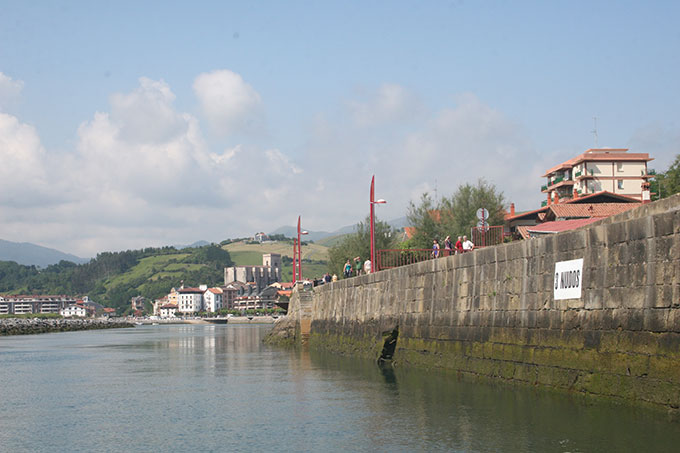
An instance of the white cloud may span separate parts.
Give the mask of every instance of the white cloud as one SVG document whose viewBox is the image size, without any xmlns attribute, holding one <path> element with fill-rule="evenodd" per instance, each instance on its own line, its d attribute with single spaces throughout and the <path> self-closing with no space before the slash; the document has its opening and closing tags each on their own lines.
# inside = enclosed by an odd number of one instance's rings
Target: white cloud
<svg viewBox="0 0 680 453">
<path fill-rule="evenodd" d="M 360 127 L 369 127 L 391 122 L 391 123 L 413 119 L 422 108 L 420 102 L 415 95 L 411 93 L 401 86 L 396 84 L 384 84 L 379 87 L 375 93 L 370 93 L 367 100 L 357 100 L 355 99 L 348 101 L 347 105 L 353 120 L 354 124 Z"/>
<path fill-rule="evenodd" d="M 227 135 L 235 133 L 252 133 L 260 130 L 263 123 L 261 97 L 255 89 L 243 80 L 239 74 L 228 70 L 217 70 L 201 74 L 194 80 L 193 89 L 199 101 L 203 113 L 215 131 L 220 135 Z"/>
<path fill-rule="evenodd" d="M 8 104 L 12 102 L 19 97 L 24 85 L 24 82 L 20 80 L 14 80 L 10 77 L 0 72 L 0 110 Z"/>
</svg>

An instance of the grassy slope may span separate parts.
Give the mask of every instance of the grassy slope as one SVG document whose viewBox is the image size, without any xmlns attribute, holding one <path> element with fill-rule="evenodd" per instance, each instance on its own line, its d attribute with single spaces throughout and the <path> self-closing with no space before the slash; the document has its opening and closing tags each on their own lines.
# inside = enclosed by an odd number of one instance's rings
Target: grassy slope
<svg viewBox="0 0 680 453">
<path fill-rule="evenodd" d="M 204 265 L 198 264 L 177 263 L 182 259 L 190 255 L 183 253 L 168 255 L 152 256 L 141 259 L 139 263 L 126 272 L 118 275 L 106 281 L 105 286 L 109 288 L 122 284 L 126 284 L 141 277 L 145 277 L 152 280 L 168 276 L 179 276 L 182 269 L 190 270 L 202 267 Z"/>
</svg>

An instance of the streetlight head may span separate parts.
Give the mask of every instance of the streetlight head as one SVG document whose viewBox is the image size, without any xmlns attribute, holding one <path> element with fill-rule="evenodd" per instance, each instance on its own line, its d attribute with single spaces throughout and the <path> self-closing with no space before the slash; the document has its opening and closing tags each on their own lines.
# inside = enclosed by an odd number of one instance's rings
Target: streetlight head
<svg viewBox="0 0 680 453">
<path fill-rule="evenodd" d="M 380 200 L 377 200 L 373 203 L 379 204 L 383 204 L 387 203 L 387 201 L 383 199 L 378 199 Z"/>
<path fill-rule="evenodd" d="M 305 235 L 309 234 L 308 231 L 301 231 L 300 233 L 301 235 Z"/>
</svg>

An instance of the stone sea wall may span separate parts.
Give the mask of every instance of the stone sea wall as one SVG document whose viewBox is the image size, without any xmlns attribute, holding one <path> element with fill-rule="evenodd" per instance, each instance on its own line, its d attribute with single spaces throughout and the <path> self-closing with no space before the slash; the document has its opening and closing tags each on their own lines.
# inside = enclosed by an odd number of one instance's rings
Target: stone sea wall
<svg viewBox="0 0 680 453">
<path fill-rule="evenodd" d="M 39 318 L 4 318 L 0 320 L 0 336 L 5 335 L 13 335 L 34 334 L 52 332 L 70 331 L 113 328 L 134 327 L 134 325 L 124 320 L 110 319 L 57 319 L 47 318 L 43 319 Z"/>
<path fill-rule="evenodd" d="M 397 365 L 407 364 L 445 369 L 461 374 L 558 388 L 580 393 L 611 397 L 673 409 L 680 407 L 680 196 L 674 196 L 601 221 L 585 229 L 478 250 L 468 254 L 447 257 L 316 287 L 309 311 L 311 322 L 308 334 L 310 347 L 374 358 L 384 357 Z M 582 298 L 556 301 L 553 295 L 555 263 L 583 258 Z M 273 335 L 300 341 L 305 320 L 297 298 L 293 297 L 287 329 L 275 329 Z"/>
</svg>

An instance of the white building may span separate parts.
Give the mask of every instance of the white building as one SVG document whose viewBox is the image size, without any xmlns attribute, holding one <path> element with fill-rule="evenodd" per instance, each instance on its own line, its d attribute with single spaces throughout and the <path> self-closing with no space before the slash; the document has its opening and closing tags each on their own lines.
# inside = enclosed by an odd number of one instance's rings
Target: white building
<svg viewBox="0 0 680 453">
<path fill-rule="evenodd" d="M 60 314 L 64 317 L 87 317 L 87 310 L 84 306 L 73 304 L 60 310 Z"/>
<path fill-rule="evenodd" d="M 223 293 L 222 289 L 218 288 L 210 288 L 205 291 L 203 296 L 204 306 L 205 312 L 216 312 L 222 308 L 223 304 Z"/>
<path fill-rule="evenodd" d="M 197 313 L 203 310 L 203 295 L 206 289 L 194 288 L 182 288 L 177 291 L 179 296 L 177 311 L 184 314 L 190 314 Z"/>
</svg>

